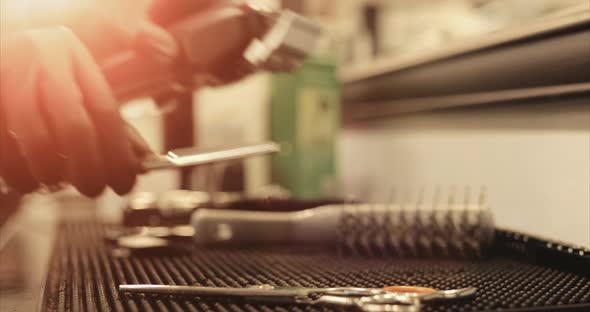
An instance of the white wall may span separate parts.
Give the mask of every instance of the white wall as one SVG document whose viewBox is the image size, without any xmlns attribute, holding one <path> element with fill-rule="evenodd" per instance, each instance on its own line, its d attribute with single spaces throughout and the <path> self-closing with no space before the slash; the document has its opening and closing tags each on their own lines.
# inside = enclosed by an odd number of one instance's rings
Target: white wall
<svg viewBox="0 0 590 312">
<path fill-rule="evenodd" d="M 270 112 L 271 76 L 267 73 L 257 73 L 238 82 L 226 86 L 214 88 L 207 88 L 195 93 L 195 104 L 194 117 L 196 121 L 195 137 L 200 146 L 215 146 L 249 144 L 255 144 L 269 140 L 270 136 L 269 128 L 270 124 L 269 118 Z M 251 157 L 244 161 L 245 179 L 245 187 L 247 192 L 251 192 L 267 185 L 270 181 L 270 157 Z"/>
<path fill-rule="evenodd" d="M 430 193 L 438 185 L 445 187 L 470 185 L 474 194 L 483 185 L 487 187 L 488 200 L 496 219 L 496 224 L 500 226 L 590 247 L 590 103 L 586 100 L 568 104 L 506 106 L 502 107 L 483 107 L 408 115 L 345 129 L 341 137 L 339 149 L 339 170 L 346 189 L 377 201 L 387 200 L 392 188 L 406 186 L 418 188 L 424 185 L 429 186 Z"/>
</svg>

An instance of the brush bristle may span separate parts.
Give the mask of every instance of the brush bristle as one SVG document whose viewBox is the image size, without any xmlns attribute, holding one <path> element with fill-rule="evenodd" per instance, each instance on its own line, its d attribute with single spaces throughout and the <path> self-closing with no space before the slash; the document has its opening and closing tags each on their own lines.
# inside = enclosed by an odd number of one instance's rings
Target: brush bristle
<svg viewBox="0 0 590 312">
<path fill-rule="evenodd" d="M 481 198 L 477 204 L 469 204 L 467 194 L 463 204 L 455 204 L 453 194 L 445 205 L 434 204 L 429 210 L 423 207 L 394 204 L 355 206 L 348 207 L 343 211 L 339 224 L 339 245 L 343 253 L 348 254 L 373 257 L 429 258 L 434 257 L 467 259 L 482 258 L 492 243 L 494 235 L 494 227 L 491 215 Z M 421 206 L 422 194 L 419 201 Z"/>
</svg>

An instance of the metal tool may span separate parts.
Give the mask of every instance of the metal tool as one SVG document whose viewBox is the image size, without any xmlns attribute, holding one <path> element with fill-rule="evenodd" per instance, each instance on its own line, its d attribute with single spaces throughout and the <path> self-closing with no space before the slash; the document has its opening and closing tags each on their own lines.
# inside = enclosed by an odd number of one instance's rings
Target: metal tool
<svg viewBox="0 0 590 312">
<path fill-rule="evenodd" d="M 195 166 L 246 158 L 254 156 L 269 154 L 279 152 L 280 148 L 278 144 L 271 142 L 266 143 L 222 148 L 212 148 L 208 149 L 198 148 L 188 148 L 173 150 L 164 155 L 149 157 L 143 161 L 142 165 L 145 170 L 154 170 L 175 167 Z"/>
<path fill-rule="evenodd" d="M 255 67 L 273 71 L 282 71 L 293 70 L 305 60 L 309 54 L 315 47 L 319 37 L 321 30 L 318 24 L 291 11 L 285 10 L 278 15 L 273 25 L 266 34 L 262 38 L 253 40 L 243 54 L 244 59 L 250 64 Z"/>
<path fill-rule="evenodd" d="M 150 237 L 162 239 L 191 239 L 194 235 L 194 227 L 187 225 L 177 225 L 173 226 L 141 226 L 128 228 L 109 230 L 105 231 L 105 239 L 109 241 L 115 241 L 122 238 L 129 237 Z"/>
<path fill-rule="evenodd" d="M 196 232 L 195 241 L 203 245 L 299 243 L 306 244 L 323 244 L 337 246 L 347 254 L 372 256 L 480 258 L 491 245 L 494 238 L 494 223 L 490 212 L 485 206 L 475 205 L 452 205 L 435 209 L 409 210 L 397 204 L 357 204 L 355 205 L 330 205 L 294 212 L 262 212 L 256 211 L 200 209 L 193 213 L 192 222 Z"/>
<path fill-rule="evenodd" d="M 141 284 L 137 285 L 119 285 L 119 291 L 124 293 L 205 297 L 230 298 L 237 298 L 251 302 L 268 303 L 302 304 L 307 305 L 328 305 L 357 308 L 363 311 L 419 311 L 421 303 L 439 300 L 445 301 L 469 297 L 475 294 L 476 288 L 471 287 L 452 290 L 438 290 L 420 287 L 414 292 L 411 286 L 403 286 L 404 291 L 390 291 L 396 287 L 373 288 L 338 287 L 334 288 L 314 288 L 276 287 L 269 285 L 261 285 L 244 288 L 237 288 L 190 286 L 180 286 Z"/>
</svg>

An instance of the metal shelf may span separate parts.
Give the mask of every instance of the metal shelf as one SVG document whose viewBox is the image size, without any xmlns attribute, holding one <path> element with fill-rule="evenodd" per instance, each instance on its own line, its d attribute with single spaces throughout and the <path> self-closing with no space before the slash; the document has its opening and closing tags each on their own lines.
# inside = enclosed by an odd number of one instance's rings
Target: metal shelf
<svg viewBox="0 0 590 312">
<path fill-rule="evenodd" d="M 344 70 L 342 74 L 343 90 L 343 109 L 345 121 L 351 121 L 385 117 L 395 114 L 469 105 L 500 103 L 569 96 L 590 96 L 590 12 L 586 11 L 546 20 L 542 23 L 506 33 L 501 32 L 488 36 L 482 40 L 445 49 L 429 55 L 407 60 L 386 60 L 364 68 Z"/>
</svg>

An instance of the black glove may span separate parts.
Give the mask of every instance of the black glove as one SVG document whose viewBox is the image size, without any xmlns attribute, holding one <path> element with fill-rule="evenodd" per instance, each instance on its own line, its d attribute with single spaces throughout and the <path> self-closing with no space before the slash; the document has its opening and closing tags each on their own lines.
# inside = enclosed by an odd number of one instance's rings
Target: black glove
<svg viewBox="0 0 590 312">
<path fill-rule="evenodd" d="M 149 151 L 139 144 L 118 112 L 118 104 L 95 59 L 106 55 L 124 45 L 142 47 L 141 38 L 149 38 L 149 45 L 143 45 L 145 52 L 163 58 L 174 53 L 176 47 L 173 39 L 165 32 L 147 19 L 148 1 L 99 0 L 87 2 L 72 11 L 68 11 L 62 26 L 51 26 L 2 34 L 0 41 L 0 173 L 8 185 L 24 193 L 35 190 L 41 185 L 52 185 L 63 182 L 73 184 L 83 195 L 94 196 L 100 194 L 107 185 L 121 195 L 130 191 L 140 170 L 140 158 Z M 39 24 L 46 24 L 47 20 L 39 19 Z"/>
</svg>

